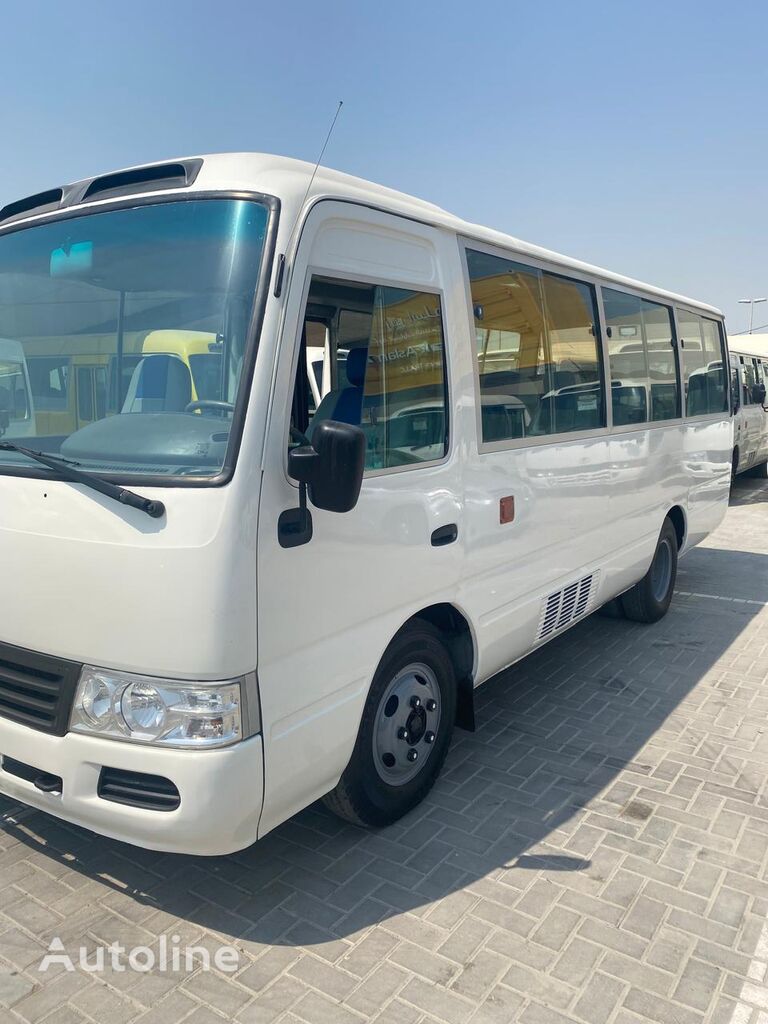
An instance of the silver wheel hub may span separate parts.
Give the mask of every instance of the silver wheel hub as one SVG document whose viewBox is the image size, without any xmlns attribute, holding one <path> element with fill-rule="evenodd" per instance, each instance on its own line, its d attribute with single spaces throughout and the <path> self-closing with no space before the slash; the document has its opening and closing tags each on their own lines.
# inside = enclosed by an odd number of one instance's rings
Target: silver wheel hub
<svg viewBox="0 0 768 1024">
<path fill-rule="evenodd" d="M 388 784 L 396 786 L 406 784 L 423 769 L 432 751 L 439 730 L 441 714 L 441 693 L 437 679 L 432 669 L 421 663 L 413 663 L 399 671 L 384 691 L 375 716 L 373 734 L 373 756 L 378 774 Z"/>
<path fill-rule="evenodd" d="M 655 600 L 660 602 L 664 600 L 670 584 L 672 569 L 672 554 L 669 540 L 665 538 L 660 544 L 656 552 L 651 568 L 651 589 Z"/>
</svg>

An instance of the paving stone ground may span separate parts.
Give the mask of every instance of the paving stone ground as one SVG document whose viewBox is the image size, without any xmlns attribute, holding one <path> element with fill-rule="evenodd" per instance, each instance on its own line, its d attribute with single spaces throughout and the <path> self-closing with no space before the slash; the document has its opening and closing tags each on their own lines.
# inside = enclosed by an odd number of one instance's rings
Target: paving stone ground
<svg viewBox="0 0 768 1024">
<path fill-rule="evenodd" d="M 441 780 L 422 809 L 392 828 L 372 835 L 346 826 L 314 806 L 246 852 L 214 861 L 163 855 L 111 842 L 0 798 L 0 1022 L 188 1024 L 300 1024 L 421 1024 L 566 1024 L 768 1024 L 768 724 L 768 483 L 740 481 L 723 527 L 682 562 L 676 599 L 665 621 L 649 627 L 594 616 L 481 689 L 477 733 L 458 733 Z M 48 944 L 57 936 L 72 955 L 112 943 L 157 947 L 161 937 L 210 949 L 232 943 L 240 953 L 237 974 L 195 967 L 176 973 L 37 971 Z"/>
</svg>

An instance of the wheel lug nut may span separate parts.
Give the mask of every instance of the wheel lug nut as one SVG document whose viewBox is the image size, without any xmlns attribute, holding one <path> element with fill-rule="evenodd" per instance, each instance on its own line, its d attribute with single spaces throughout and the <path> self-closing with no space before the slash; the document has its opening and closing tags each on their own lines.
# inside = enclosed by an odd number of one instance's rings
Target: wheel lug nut
<svg viewBox="0 0 768 1024">
<path fill-rule="evenodd" d="M 424 742 L 428 744 L 432 744 L 435 739 L 435 732 L 427 731 L 424 736 Z"/>
<path fill-rule="evenodd" d="M 426 710 L 430 712 L 434 712 L 437 707 L 437 702 L 433 699 L 429 699 L 426 703 Z"/>
<path fill-rule="evenodd" d="M 411 762 L 415 762 L 418 758 L 418 753 L 415 749 L 411 748 L 407 754 L 407 760 Z"/>
<path fill-rule="evenodd" d="M 408 730 L 404 727 L 399 727 L 397 734 L 398 739 L 407 741 L 409 738 L 409 734 Z"/>
<path fill-rule="evenodd" d="M 421 705 L 421 699 L 417 696 L 413 695 L 410 700 L 410 706 L 415 709 L 418 709 Z"/>
</svg>

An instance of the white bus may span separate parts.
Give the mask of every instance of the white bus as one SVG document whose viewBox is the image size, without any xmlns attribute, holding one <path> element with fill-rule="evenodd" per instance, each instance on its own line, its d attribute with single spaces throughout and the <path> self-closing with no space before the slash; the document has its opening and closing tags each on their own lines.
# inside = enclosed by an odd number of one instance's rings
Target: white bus
<svg viewBox="0 0 768 1024">
<path fill-rule="evenodd" d="M 474 688 L 608 602 L 635 621 L 652 622 L 667 613 L 679 558 L 716 528 L 727 507 L 733 439 L 723 322 L 719 310 L 467 223 L 428 203 L 334 171 L 268 155 L 232 154 L 180 160 L 91 178 L 10 204 L 0 211 L 0 333 L 73 358 L 109 337 L 122 391 L 94 422 L 16 444 L 0 439 L 0 562 L 7 580 L 0 601 L 0 792 L 108 836 L 150 848 L 210 855 L 242 849 L 317 798 L 361 826 L 384 826 L 419 804 L 439 773 L 455 726 L 472 728 Z M 209 332 L 218 357 L 203 398 L 194 397 L 189 366 L 160 351 L 125 369 L 126 337 L 140 349 L 145 332 Z M 307 366 L 323 362 L 311 388 Z"/>
<path fill-rule="evenodd" d="M 768 381 L 768 358 L 740 349 L 740 338 L 734 338 L 730 348 L 732 403 L 734 410 L 734 444 L 732 456 L 732 476 L 743 473 L 765 479 L 768 475 L 768 411 L 766 407 L 766 385 Z"/>
</svg>

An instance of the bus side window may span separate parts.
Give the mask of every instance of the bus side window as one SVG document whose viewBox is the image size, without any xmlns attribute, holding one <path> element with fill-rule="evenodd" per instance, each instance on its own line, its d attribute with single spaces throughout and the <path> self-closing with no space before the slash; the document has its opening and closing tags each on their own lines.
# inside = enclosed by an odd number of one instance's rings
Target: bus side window
<svg viewBox="0 0 768 1024">
<path fill-rule="evenodd" d="M 593 286 L 561 275 L 548 273 L 507 258 L 468 249 L 466 255 L 474 319 L 477 374 L 480 394 L 482 442 L 488 442 L 595 429 L 605 425 L 602 369 L 598 337 L 595 295 Z"/>
<path fill-rule="evenodd" d="M 672 313 L 669 307 L 615 289 L 603 288 L 602 292 L 607 326 L 609 330 L 609 352 L 614 425 L 663 421 L 679 417 L 680 412 L 676 357 L 673 342 Z"/>
<path fill-rule="evenodd" d="M 725 353 L 720 325 L 716 321 L 679 308 L 677 312 L 680 336 L 682 340 L 682 366 L 686 389 L 686 413 L 690 416 L 703 415 L 726 411 L 728 407 L 728 379 L 725 369 Z"/>
</svg>

